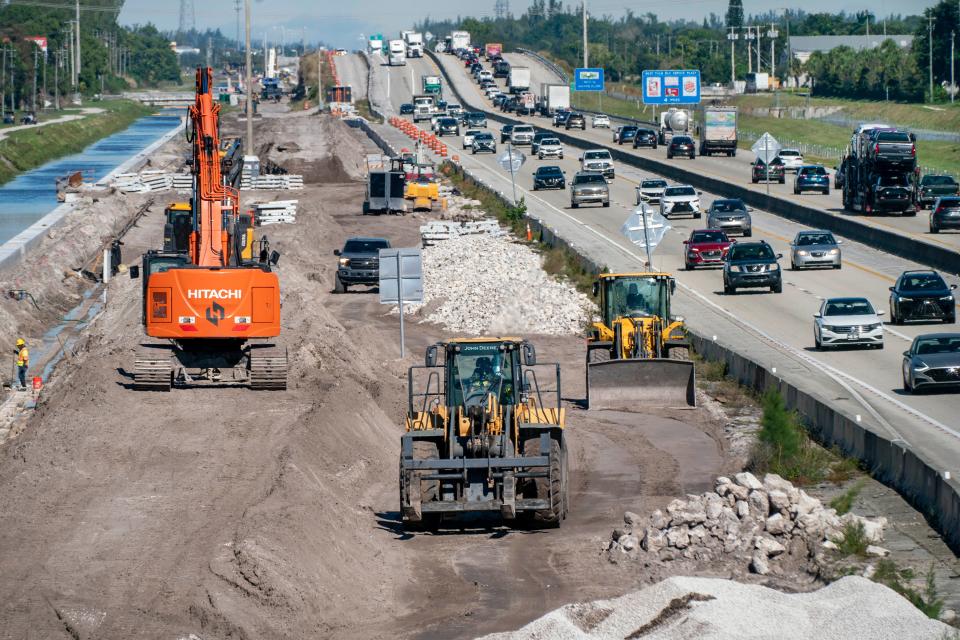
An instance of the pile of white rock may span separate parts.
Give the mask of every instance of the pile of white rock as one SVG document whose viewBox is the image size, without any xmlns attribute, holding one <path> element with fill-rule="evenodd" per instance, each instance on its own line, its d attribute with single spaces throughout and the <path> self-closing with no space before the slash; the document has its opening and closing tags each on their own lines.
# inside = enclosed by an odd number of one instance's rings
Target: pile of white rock
<svg viewBox="0 0 960 640">
<path fill-rule="evenodd" d="M 612 560 L 618 560 L 617 554 L 648 554 L 662 560 L 692 560 L 737 559 L 755 573 L 764 575 L 776 571 L 778 558 L 785 554 L 821 564 L 824 549 L 836 549 L 847 523 L 859 522 L 869 545 L 867 555 L 884 556 L 888 551 L 874 545 L 882 540 L 886 518 L 869 519 L 847 513 L 843 516 L 776 474 L 766 474 L 762 482 L 750 472 L 742 472 L 732 478 L 718 477 L 714 491 L 673 500 L 666 508 L 666 513 L 656 509 L 647 519 L 628 511 L 624 517 L 625 526 L 615 530 L 607 549 Z"/>
<path fill-rule="evenodd" d="M 411 312 L 423 309 L 424 320 L 439 324 L 451 331 L 470 334 L 532 334 L 565 335 L 581 333 L 594 308 L 590 299 L 565 282 L 560 281 L 543 270 L 541 256 L 528 246 L 504 237 L 475 235 L 454 237 L 425 248 L 423 252 L 423 305 L 409 308 Z"/>
</svg>

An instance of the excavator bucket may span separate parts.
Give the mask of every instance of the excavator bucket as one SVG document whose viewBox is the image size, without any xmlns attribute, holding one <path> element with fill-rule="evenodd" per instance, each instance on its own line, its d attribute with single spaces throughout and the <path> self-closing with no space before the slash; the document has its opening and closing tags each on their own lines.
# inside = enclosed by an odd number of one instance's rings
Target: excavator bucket
<svg viewBox="0 0 960 640">
<path fill-rule="evenodd" d="M 694 362 L 688 360 L 666 359 L 625 359 L 596 362 L 587 365 L 587 400 L 589 409 L 605 409 L 631 411 L 640 410 L 644 407 L 691 408 L 696 407 Z"/>
</svg>

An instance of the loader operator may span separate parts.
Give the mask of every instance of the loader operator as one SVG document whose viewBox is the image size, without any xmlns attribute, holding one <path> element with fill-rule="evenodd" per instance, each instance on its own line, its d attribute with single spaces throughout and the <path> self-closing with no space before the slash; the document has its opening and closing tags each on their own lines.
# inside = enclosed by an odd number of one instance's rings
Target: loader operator
<svg viewBox="0 0 960 640">
<path fill-rule="evenodd" d="M 492 363 L 490 357 L 479 357 L 473 372 L 467 382 L 467 397 L 482 393 L 499 390 L 500 402 L 512 403 L 512 384 L 506 379 L 498 358 L 496 363 Z"/>
</svg>

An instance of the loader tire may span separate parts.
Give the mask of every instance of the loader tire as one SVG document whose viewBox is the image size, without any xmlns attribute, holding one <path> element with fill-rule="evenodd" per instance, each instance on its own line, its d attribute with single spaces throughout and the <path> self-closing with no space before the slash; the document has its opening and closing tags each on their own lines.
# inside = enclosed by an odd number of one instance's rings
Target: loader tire
<svg viewBox="0 0 960 640">
<path fill-rule="evenodd" d="M 691 360 L 688 347 L 670 347 L 668 350 L 668 358 L 673 359 L 686 361 Z"/>
<path fill-rule="evenodd" d="M 564 462 L 564 455 L 557 440 L 551 440 L 550 455 L 550 478 L 536 478 L 528 482 L 524 494 L 527 498 L 543 498 L 548 500 L 550 504 L 549 508 L 540 510 L 533 513 L 532 522 L 536 525 L 548 527 L 559 527 L 564 514 L 564 506 L 566 501 L 564 494 L 567 485 L 565 477 L 566 466 Z M 524 441 L 524 456 L 540 456 L 540 438 L 538 436 Z"/>
<path fill-rule="evenodd" d="M 439 480 L 424 481 L 419 478 L 432 472 L 428 471 L 414 471 L 414 481 L 420 481 L 420 488 L 421 504 L 433 501 L 439 496 Z M 436 443 L 427 441 L 415 441 L 413 445 L 413 455 L 415 460 L 439 459 L 439 451 Z M 442 517 L 440 513 L 424 513 L 419 525 L 423 530 L 434 531 L 439 527 Z"/>
</svg>

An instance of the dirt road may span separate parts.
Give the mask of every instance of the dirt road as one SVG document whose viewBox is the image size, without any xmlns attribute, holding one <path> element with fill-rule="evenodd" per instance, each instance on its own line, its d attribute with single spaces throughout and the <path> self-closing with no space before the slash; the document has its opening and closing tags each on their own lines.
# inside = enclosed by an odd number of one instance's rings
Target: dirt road
<svg viewBox="0 0 960 640">
<path fill-rule="evenodd" d="M 515 532 L 497 527 L 472 526 L 431 535 L 405 532 L 398 523 L 396 473 L 401 418 L 406 401 L 405 368 L 420 359 L 423 347 L 446 335 L 436 326 L 409 324 L 407 360 L 398 360 L 396 321 L 368 292 L 332 295 L 333 251 L 349 235 L 387 235 L 399 246 L 416 245 L 418 220 L 359 216 L 363 187 L 357 182 L 361 143 L 340 124 L 300 113 L 258 120 L 258 134 L 275 142 L 298 141 L 298 149 L 275 143 L 269 157 L 279 164 L 291 159 L 311 179 L 301 194 L 297 224 L 267 229 L 274 248 L 280 249 L 284 336 L 293 363 L 288 392 L 256 392 L 235 388 L 178 389 L 167 395 L 131 391 L 128 368 L 140 342 L 140 282 L 119 277 L 110 285 L 108 309 L 92 324 L 80 355 L 58 367 L 45 404 L 0 451 L 0 638 L 130 638 L 134 637 L 269 638 L 465 637 L 517 626 L 567 601 L 619 594 L 647 578 L 600 558 L 600 543 L 624 509 L 648 510 L 677 494 L 702 490 L 726 466 L 719 426 L 698 410 L 652 417 L 620 414 L 598 415 L 576 408 L 583 395 L 582 338 L 534 338 L 541 359 L 562 362 L 570 411 L 571 517 L 560 530 Z M 126 239 L 126 260 L 161 241 L 162 205 L 158 205 Z"/>
</svg>

